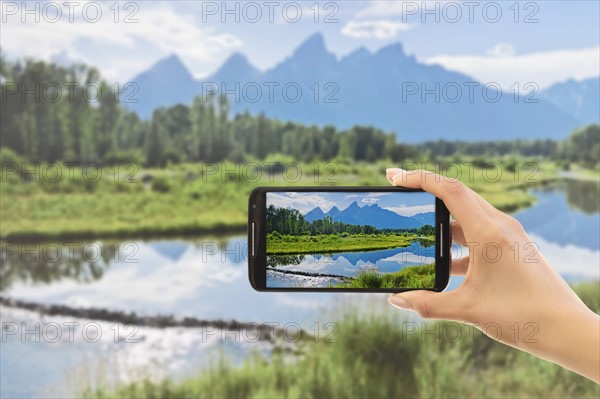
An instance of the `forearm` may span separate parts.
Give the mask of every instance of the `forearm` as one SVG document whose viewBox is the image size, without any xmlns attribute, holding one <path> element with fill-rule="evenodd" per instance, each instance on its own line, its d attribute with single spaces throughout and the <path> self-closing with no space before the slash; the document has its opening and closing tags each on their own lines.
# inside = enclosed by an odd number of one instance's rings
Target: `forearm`
<svg viewBox="0 0 600 399">
<path fill-rule="evenodd" d="M 541 339 L 535 344 L 536 348 L 530 348 L 532 353 L 537 352 L 539 356 L 571 370 L 600 384 L 600 316 L 583 306 L 558 316 L 540 326 Z M 547 328 L 546 332 L 541 331 Z"/>
</svg>

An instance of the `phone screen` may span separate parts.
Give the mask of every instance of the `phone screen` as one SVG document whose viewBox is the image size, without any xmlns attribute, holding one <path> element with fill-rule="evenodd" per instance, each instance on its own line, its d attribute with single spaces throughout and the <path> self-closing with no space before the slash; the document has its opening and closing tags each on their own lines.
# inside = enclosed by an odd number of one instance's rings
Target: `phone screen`
<svg viewBox="0 0 600 399">
<path fill-rule="evenodd" d="M 440 279 L 436 275 L 436 261 L 440 256 L 436 243 L 440 241 L 440 214 L 435 210 L 444 205 L 434 195 L 420 191 L 379 190 L 371 191 L 266 191 L 264 198 L 263 238 L 264 242 L 264 289 L 327 289 L 358 290 L 434 289 L 439 286 Z"/>
</svg>

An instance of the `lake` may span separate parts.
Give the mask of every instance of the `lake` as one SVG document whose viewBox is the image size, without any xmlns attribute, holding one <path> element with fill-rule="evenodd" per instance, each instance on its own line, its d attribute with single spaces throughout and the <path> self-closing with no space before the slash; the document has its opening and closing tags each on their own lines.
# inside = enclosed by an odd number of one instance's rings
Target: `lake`
<svg viewBox="0 0 600 399">
<path fill-rule="evenodd" d="M 314 274 L 326 274 L 339 276 L 352 277 L 362 269 L 373 269 L 383 273 L 395 272 L 407 267 L 428 264 L 435 262 L 435 249 L 432 242 L 428 243 L 427 240 L 417 241 L 408 246 L 381 250 L 368 251 L 343 252 L 331 254 L 274 255 L 267 256 L 268 271 L 267 276 L 267 287 L 288 287 L 296 281 L 301 280 L 301 286 L 327 287 L 331 284 L 335 284 L 339 279 L 323 277 L 314 277 L 298 276 L 287 273 L 297 271 Z M 313 284 L 309 284 L 308 279 L 312 279 Z"/>
<path fill-rule="evenodd" d="M 3 246 L 0 291 L 2 297 L 43 305 L 64 305 L 70 308 L 98 308 L 150 317 L 172 315 L 176 321 L 191 317 L 204 320 L 229 319 L 245 322 L 270 322 L 293 331 L 299 328 L 323 328 L 335 318 L 335 309 L 348 302 L 385 308 L 387 294 L 310 293 L 256 293 L 248 283 L 246 237 L 236 236 L 123 242 L 103 241 L 64 244 L 53 243 L 33 244 L 16 248 Z M 242 332 L 224 332 L 209 328 L 155 327 L 143 325 L 136 330 L 108 321 L 88 320 L 72 316 L 52 315 L 10 306 L 2 306 L 0 316 L 3 325 L 0 363 L 1 397 L 41 397 L 74 395 L 81 384 L 91 381 L 110 383 L 149 375 L 154 378 L 165 376 L 179 377 L 193 374 L 223 355 L 239 363 L 250 350 L 269 352 L 269 342 L 257 341 Z M 533 206 L 515 213 L 549 262 L 570 282 L 600 279 L 600 223 L 598 183 L 566 181 L 559 184 L 533 191 L 538 200 Z M 429 247 L 414 247 L 399 249 L 317 256 L 308 255 L 299 260 L 309 267 L 318 268 L 322 273 L 343 274 L 367 264 L 373 264 L 382 270 L 398 268 L 397 259 L 407 264 L 427 261 Z M 460 284 L 460 278 L 451 278 L 451 288 Z"/>
</svg>

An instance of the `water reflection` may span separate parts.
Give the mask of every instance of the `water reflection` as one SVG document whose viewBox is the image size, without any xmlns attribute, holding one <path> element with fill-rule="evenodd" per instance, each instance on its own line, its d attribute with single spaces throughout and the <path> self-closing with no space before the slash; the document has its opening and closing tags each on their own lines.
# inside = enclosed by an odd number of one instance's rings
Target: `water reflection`
<svg viewBox="0 0 600 399">
<path fill-rule="evenodd" d="M 594 182 L 569 180 L 543 189 L 533 190 L 532 194 L 536 196 L 538 200 L 535 205 L 527 209 L 518 211 L 513 215 L 522 223 L 529 234 L 540 238 L 547 242 L 563 246 L 571 245 L 588 249 L 598 252 L 600 244 L 599 184 Z"/>
<path fill-rule="evenodd" d="M 245 321 L 277 322 L 281 321 L 314 322 L 332 294 L 326 293 L 307 296 L 302 294 L 272 293 L 258 294 L 250 286 L 247 275 L 247 245 L 245 236 L 222 238 L 207 238 L 203 240 L 189 241 L 182 240 L 138 242 L 134 262 L 126 263 L 114 257 L 107 263 L 88 264 L 84 262 L 30 263 L 13 260 L 2 264 L 3 274 L 11 277 L 5 284 L 2 294 L 7 297 L 46 304 L 59 304 L 75 307 L 91 307 L 134 312 L 140 315 L 151 315 L 164 314 L 179 317 L 189 316 L 207 319 L 230 318 Z"/>
<path fill-rule="evenodd" d="M 281 266 L 294 265 L 298 265 L 302 263 L 305 258 L 305 254 L 299 254 L 297 255 L 287 255 L 267 256 L 266 263 L 267 267 L 271 267 L 275 268 Z"/>
<path fill-rule="evenodd" d="M 409 246 L 371 251 L 344 252 L 332 254 L 316 254 L 294 255 L 273 255 L 267 257 L 267 266 L 289 271 L 296 271 L 352 277 L 362 268 L 368 267 L 385 273 L 396 272 L 406 267 L 431 263 L 435 262 L 435 249 L 429 240 L 421 240 L 427 242 L 428 246 L 423 246 L 418 240 Z"/>
<path fill-rule="evenodd" d="M 113 261 L 127 261 L 127 254 L 122 250 L 127 246 L 114 243 L 108 244 L 99 242 L 81 243 L 54 242 L 50 243 L 25 243 L 1 242 L 0 279 L 0 292 L 7 291 L 15 282 L 26 283 L 32 285 L 46 285 L 66 278 L 82 284 L 101 279 Z"/>
<path fill-rule="evenodd" d="M 390 273 L 399 271 L 406 267 L 435 263 L 435 249 L 433 240 L 418 240 L 408 246 L 370 251 L 360 251 L 329 254 L 277 255 L 267 256 L 267 287 L 327 287 L 340 283 L 344 277 L 355 277 L 360 270 L 368 269 L 384 273 Z M 425 242 L 425 247 L 420 243 Z"/>
<path fill-rule="evenodd" d="M 570 206 L 587 214 L 591 215 L 600 213 L 600 183 L 597 181 L 588 181 L 566 180 L 563 184 L 566 186 L 567 200 Z"/>
</svg>

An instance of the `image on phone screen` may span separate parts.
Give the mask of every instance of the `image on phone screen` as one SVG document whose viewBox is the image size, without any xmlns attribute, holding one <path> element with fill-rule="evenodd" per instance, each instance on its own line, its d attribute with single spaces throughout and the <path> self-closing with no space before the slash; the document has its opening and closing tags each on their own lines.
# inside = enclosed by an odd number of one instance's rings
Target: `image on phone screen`
<svg viewBox="0 0 600 399">
<path fill-rule="evenodd" d="M 266 193 L 264 227 L 266 276 L 265 288 L 391 289 L 402 288 L 435 288 L 436 282 L 436 197 L 424 192 L 379 191 L 347 192 L 325 192 L 279 191 Z"/>
</svg>

